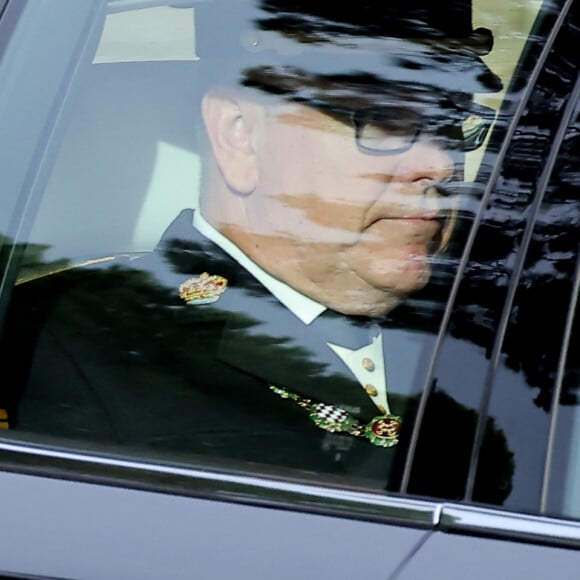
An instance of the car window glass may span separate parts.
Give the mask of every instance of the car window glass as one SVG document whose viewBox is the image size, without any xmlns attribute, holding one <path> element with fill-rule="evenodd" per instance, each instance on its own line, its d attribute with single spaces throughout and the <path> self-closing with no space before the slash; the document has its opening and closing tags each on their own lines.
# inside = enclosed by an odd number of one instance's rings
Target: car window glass
<svg viewBox="0 0 580 580">
<path fill-rule="evenodd" d="M 570 145 L 574 140 L 575 124 L 568 116 L 575 102 L 567 98 L 577 79 L 577 67 L 569 65 L 577 37 L 576 15 L 572 14 L 565 24 L 510 145 L 499 179 L 495 183 L 462 280 L 450 322 L 450 335 L 445 338 L 434 374 L 434 382 L 425 417 L 445 432 L 451 417 L 441 412 L 436 402 L 446 393 L 480 412 L 477 418 L 473 417 L 459 463 L 449 461 L 448 472 L 459 473 L 455 489 L 446 487 L 447 473 L 436 476 L 446 497 L 461 497 L 481 503 L 500 504 L 513 509 L 534 511 L 543 510 L 544 476 L 550 437 L 552 401 L 573 288 L 576 247 L 575 223 L 578 204 L 573 182 L 576 160 L 572 160 Z M 408 489 L 420 491 L 435 463 L 428 436 L 418 439 L 415 461 L 407 481 Z M 484 385 L 483 391 L 472 387 L 477 384 Z M 555 490 L 553 498 L 563 498 Z"/>
<path fill-rule="evenodd" d="M 21 232 L 14 287 L 9 288 L 1 354 L 18 378 L 2 390 L 2 418 L 11 436 L 98 446 L 144 457 L 160 455 L 187 462 L 214 458 L 291 468 L 306 478 L 327 475 L 371 487 L 438 497 L 461 497 L 466 464 L 457 461 L 458 478 L 417 488 L 404 486 L 407 452 L 440 327 L 465 242 L 476 223 L 482 197 L 538 56 L 556 21 L 559 7 L 547 2 L 507 3 L 500 18 L 496 4 L 457 2 L 436 9 L 421 1 L 409 16 L 404 1 L 387 10 L 382 2 L 370 3 L 367 10 L 278 0 L 240 0 L 232 12 L 223 0 L 203 2 L 103 3 L 104 28 L 89 58 L 80 60 L 70 79 L 70 95 L 47 140 L 43 178 L 35 181 Z M 453 434 L 475 431 L 483 384 L 450 393 L 441 374 L 437 405 L 430 406 L 434 433 L 442 416 L 450 429 L 432 438 L 434 446 L 452 436 L 466 444 L 460 455 L 469 462 L 471 438 Z M 511 446 L 500 422 L 489 426 L 503 458 L 489 491 L 500 504 L 509 492 Z M 545 152 L 534 138 L 524 161 L 540 172 Z M 478 347 L 477 327 L 458 337 L 461 349 Z M 506 219 L 525 220 L 525 207 L 517 204 Z M 446 373 L 457 376 L 459 364 L 450 360 Z M 493 256 L 501 252 L 499 238 L 490 245 Z"/>
<path fill-rule="evenodd" d="M 549 298 L 550 302 L 560 302 L 559 315 L 562 350 L 551 354 L 550 366 L 543 364 L 550 373 L 550 380 L 543 379 L 537 398 L 539 403 L 551 410 L 552 417 L 550 445 L 547 456 L 548 462 L 543 494 L 543 508 L 546 512 L 576 517 L 580 514 L 580 506 L 578 492 L 578 455 L 577 436 L 579 420 L 578 409 L 578 390 L 580 386 L 580 377 L 578 365 L 579 340 L 580 334 L 578 296 L 580 281 L 580 252 L 578 247 L 577 222 L 580 209 L 577 151 L 579 143 L 579 107 L 577 102 L 572 122 L 566 132 L 556 168 L 557 173 L 551 188 L 552 198 L 555 202 L 549 208 L 550 214 L 558 216 L 558 221 L 564 226 L 557 232 L 553 230 L 545 238 L 551 251 L 549 265 L 555 268 L 558 275 L 552 283 L 560 286 L 557 299 Z M 557 362 L 553 360 L 557 355 Z"/>
<path fill-rule="evenodd" d="M 545 511 L 547 489 L 554 508 L 563 497 L 561 488 L 571 428 L 569 411 L 562 410 L 559 421 L 559 445 L 553 445 L 550 434 L 555 420 L 554 399 L 559 391 L 559 367 L 564 351 L 567 321 L 574 312 L 573 302 L 577 243 L 576 224 L 578 208 L 578 195 L 574 180 L 577 162 L 573 153 L 577 130 L 574 109 L 577 87 L 577 67 L 570 64 L 577 40 L 577 15 L 570 14 L 542 73 L 511 144 L 499 180 L 494 185 L 460 289 L 450 324 L 451 336 L 446 338 L 436 370 L 432 399 L 443 389 L 479 409 L 477 427 L 473 426 L 462 466 L 454 465 L 454 470 L 464 473 L 454 492 L 480 503 L 500 504 L 516 510 Z M 434 463 L 419 440 L 414 476 L 409 481 L 410 489 L 417 489 Z M 563 381 L 567 384 L 574 375 L 573 354 Z M 544 474 L 552 462 L 553 481 L 548 489 Z M 484 385 L 483 391 L 464 389 L 465 382 Z M 456 339 L 471 336 L 475 344 L 470 347 Z M 571 398 L 562 391 L 562 405 Z M 447 416 L 433 417 L 446 424 Z M 558 478 L 555 463 L 563 470 Z M 575 352 L 572 340 L 568 352 Z M 452 363 L 460 358 L 464 364 Z"/>
<path fill-rule="evenodd" d="M 565 334 L 573 315 L 578 240 L 576 223 L 580 206 L 576 176 L 578 164 L 575 153 L 577 146 L 577 128 L 578 68 L 569 64 L 578 39 L 577 14 L 572 14 L 563 28 L 555 50 L 538 82 L 538 93 L 533 96 L 519 133 L 514 139 L 513 167 L 506 164 L 505 177 L 520 182 L 520 198 L 506 198 L 505 182 L 500 181 L 497 188 L 498 204 L 490 223 L 501 223 L 508 214 L 502 210 L 514 203 L 527 207 L 527 214 L 518 225 L 511 214 L 509 226 L 504 220 L 504 230 L 515 243 L 514 250 L 504 261 L 506 281 L 511 273 L 521 269 L 517 286 L 513 285 L 513 302 L 504 309 L 503 318 L 507 324 L 497 371 L 490 383 L 489 415 L 503 428 L 513 455 L 512 489 L 505 505 L 516 509 L 545 510 L 545 478 L 537 475 L 544 472 L 551 457 L 550 436 L 555 413 L 555 397 L 559 397 L 562 405 L 569 400 L 570 379 L 574 376 L 574 353 L 578 350 Z M 531 156 L 523 153 L 526 144 L 533 141 L 551 154 L 536 174 L 527 163 Z M 485 480 L 486 468 L 479 465 L 475 479 L 474 500 L 482 500 L 476 482 Z M 560 377 L 560 368 L 567 353 L 568 366 L 564 378 Z M 560 424 L 560 430 L 571 436 L 570 425 Z M 563 379 L 565 387 L 558 386 Z"/>
</svg>

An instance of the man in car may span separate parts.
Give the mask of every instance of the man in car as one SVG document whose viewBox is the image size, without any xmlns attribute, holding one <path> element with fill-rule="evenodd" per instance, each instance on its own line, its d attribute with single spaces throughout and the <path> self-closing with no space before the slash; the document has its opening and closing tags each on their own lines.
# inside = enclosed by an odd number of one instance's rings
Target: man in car
<svg viewBox="0 0 580 580">
<path fill-rule="evenodd" d="M 472 29 L 470 2 L 369 2 L 362 6 L 328 8 L 318 3 L 247 0 L 236 4 L 236 13 L 224 20 L 228 3 L 214 0 L 195 9 L 201 85 L 200 108 L 205 135 L 203 182 L 197 211 L 185 210 L 168 229 L 153 255 L 109 268 L 74 270 L 34 288 L 50 304 L 35 320 L 45 326 L 35 352 L 32 376 L 19 399 L 14 421 L 18 427 L 44 433 L 244 460 L 379 481 L 381 486 L 396 479 L 398 441 L 408 442 L 431 351 L 429 335 L 388 328 L 386 316 L 434 277 L 435 259 L 451 239 L 457 203 L 451 185 L 460 180 L 465 151 L 480 146 L 493 118 L 473 103 L 473 93 L 498 90 L 501 84 L 479 57 L 492 47 L 489 31 Z"/>
</svg>

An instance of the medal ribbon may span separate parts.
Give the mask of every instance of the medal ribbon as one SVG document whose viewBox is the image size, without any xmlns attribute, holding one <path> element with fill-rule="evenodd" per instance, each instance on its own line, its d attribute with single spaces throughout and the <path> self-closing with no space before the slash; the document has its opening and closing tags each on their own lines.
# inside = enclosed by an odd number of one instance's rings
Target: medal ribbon
<svg viewBox="0 0 580 580">
<path fill-rule="evenodd" d="M 368 440 L 371 444 L 381 447 L 391 447 L 397 444 L 402 422 L 402 417 L 387 413 L 375 417 L 367 423 L 362 423 L 350 413 L 338 407 L 304 397 L 280 387 L 269 385 L 270 390 L 282 398 L 290 400 L 308 412 L 310 418 L 318 427 L 327 431 L 343 433 Z"/>
</svg>

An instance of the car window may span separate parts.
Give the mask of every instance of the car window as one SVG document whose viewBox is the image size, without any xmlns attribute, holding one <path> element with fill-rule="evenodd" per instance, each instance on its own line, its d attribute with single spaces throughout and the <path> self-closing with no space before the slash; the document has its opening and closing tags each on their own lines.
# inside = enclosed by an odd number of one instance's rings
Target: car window
<svg viewBox="0 0 580 580">
<path fill-rule="evenodd" d="M 561 513 L 562 485 L 566 478 L 569 442 L 574 440 L 568 408 L 573 402 L 569 394 L 574 388 L 576 340 L 570 330 L 575 311 L 577 243 L 576 226 L 579 196 L 573 179 L 576 163 L 571 158 L 576 132 L 577 68 L 568 66 L 577 28 L 573 16 L 566 22 L 534 90 L 522 119 L 509 145 L 506 160 L 490 190 L 490 196 L 450 315 L 448 335 L 444 338 L 433 373 L 433 384 L 425 393 L 425 435 L 420 434 L 421 422 L 416 423 L 418 431 L 414 462 L 407 465 L 406 488 L 424 493 L 427 477 L 441 461 L 433 455 L 430 434 L 437 429 L 451 437 L 457 425 L 441 410 L 439 400 L 448 394 L 478 412 L 466 432 L 465 450 L 448 461 L 448 471 L 458 472 L 456 488 L 449 488 L 449 473 L 436 472 L 443 495 L 522 510 Z M 557 424 L 562 450 L 556 447 L 553 432 Z M 465 383 L 482 385 L 482 390 L 464 388 Z"/>
<path fill-rule="evenodd" d="M 558 222 L 565 226 L 558 231 L 552 231 L 546 236 L 552 259 L 547 263 L 555 268 L 557 275 L 552 283 L 558 285 L 558 301 L 561 305 L 557 308 L 561 337 L 561 349 L 553 353 L 550 367 L 551 381 L 545 381 L 538 397 L 540 403 L 551 408 L 550 440 L 547 449 L 547 461 L 542 498 L 542 507 L 546 512 L 578 517 L 580 507 L 577 490 L 578 464 L 577 435 L 578 423 L 578 390 L 580 386 L 578 363 L 579 339 L 580 335 L 578 298 L 580 272 L 578 242 L 575 231 L 579 208 L 577 166 L 574 153 L 578 148 L 579 102 L 577 100 L 571 122 L 566 131 L 556 167 L 555 178 L 549 190 L 551 203 L 546 205 L 545 217 L 556 213 Z"/>
<path fill-rule="evenodd" d="M 577 172 L 577 162 L 572 159 L 572 152 L 577 144 L 578 70 L 568 65 L 570 51 L 578 36 L 573 15 L 565 24 L 555 50 L 538 82 L 539 95 L 532 96 L 530 109 L 524 118 L 520 132 L 514 139 L 515 161 L 522 159 L 521 146 L 531 138 L 549 139 L 554 135 L 554 145 L 538 173 L 509 169 L 509 176 L 521 180 L 520 174 L 533 188 L 524 187 L 519 202 L 526 205 L 528 214 L 517 253 L 505 261 L 508 271 L 520 272 L 518 283 L 510 286 L 503 316 L 506 321 L 502 360 L 489 387 L 489 413 L 499 424 L 503 423 L 514 454 L 514 474 L 511 494 L 505 505 L 521 509 L 548 511 L 547 498 L 566 497 L 550 490 L 548 476 L 552 455 L 558 453 L 549 434 L 555 430 L 559 408 L 571 405 L 570 392 L 574 390 L 575 367 L 578 349 L 577 336 L 570 333 L 576 310 L 577 284 L 578 237 L 575 231 L 580 207 L 578 185 L 573 177 Z M 572 424 L 559 425 L 560 434 L 573 439 Z M 480 465 L 474 478 L 475 489 L 479 478 L 486 478 Z M 498 198 L 505 190 L 502 184 L 498 184 Z M 566 95 L 570 88 L 574 88 L 569 99 Z M 514 373 L 524 380 L 514 380 Z M 543 477 L 533 477 L 537 473 L 544 473 Z M 478 492 L 474 489 L 474 498 L 478 500 Z"/>
<path fill-rule="evenodd" d="M 371 1 L 365 9 L 276 0 L 239 0 L 233 12 L 225 1 L 137 2 L 119 0 L 92 4 L 91 25 L 78 52 L 70 48 L 63 89 L 42 119 L 42 133 L 31 137 L 37 152 L 21 185 L 14 178 L 4 238 L 3 330 L 0 355 L 14 378 L 2 387 L 0 420 L 8 439 L 126 454 L 138 458 L 201 465 L 218 460 L 248 471 L 282 467 L 291 476 L 389 492 L 538 509 L 543 479 L 529 474 L 545 467 L 546 454 L 527 454 L 524 423 L 545 451 L 549 438 L 548 398 L 563 343 L 576 261 L 573 234 L 550 233 L 575 222 L 552 218 L 558 207 L 566 216 L 578 203 L 560 184 L 572 182 L 577 169 L 573 155 L 559 157 L 545 197 L 542 169 L 561 139 L 558 132 L 578 68 L 566 61 L 571 40 L 557 34 L 567 12 L 555 2 L 458 2 L 435 8 L 426 3 L 394 3 L 392 9 Z M 554 286 L 565 296 L 540 314 L 556 336 L 528 332 L 545 289 Z M 33 7 L 27 7 L 18 24 L 34 32 Z M 572 124 L 561 151 L 576 137 Z M 547 355 L 549 370 L 536 362 Z"/>
</svg>

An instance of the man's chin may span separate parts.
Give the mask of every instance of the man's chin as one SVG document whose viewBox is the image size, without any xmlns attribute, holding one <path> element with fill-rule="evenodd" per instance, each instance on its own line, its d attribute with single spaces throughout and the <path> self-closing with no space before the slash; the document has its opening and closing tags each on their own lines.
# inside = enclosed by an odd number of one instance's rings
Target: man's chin
<svg viewBox="0 0 580 580">
<path fill-rule="evenodd" d="M 420 290 L 425 287 L 431 277 L 432 267 L 429 257 L 424 254 L 410 254 L 401 260 L 389 260 L 387 267 L 379 268 L 374 268 L 363 276 L 370 285 L 377 289 L 394 296 L 401 296 L 401 300 L 409 294 Z"/>
</svg>

